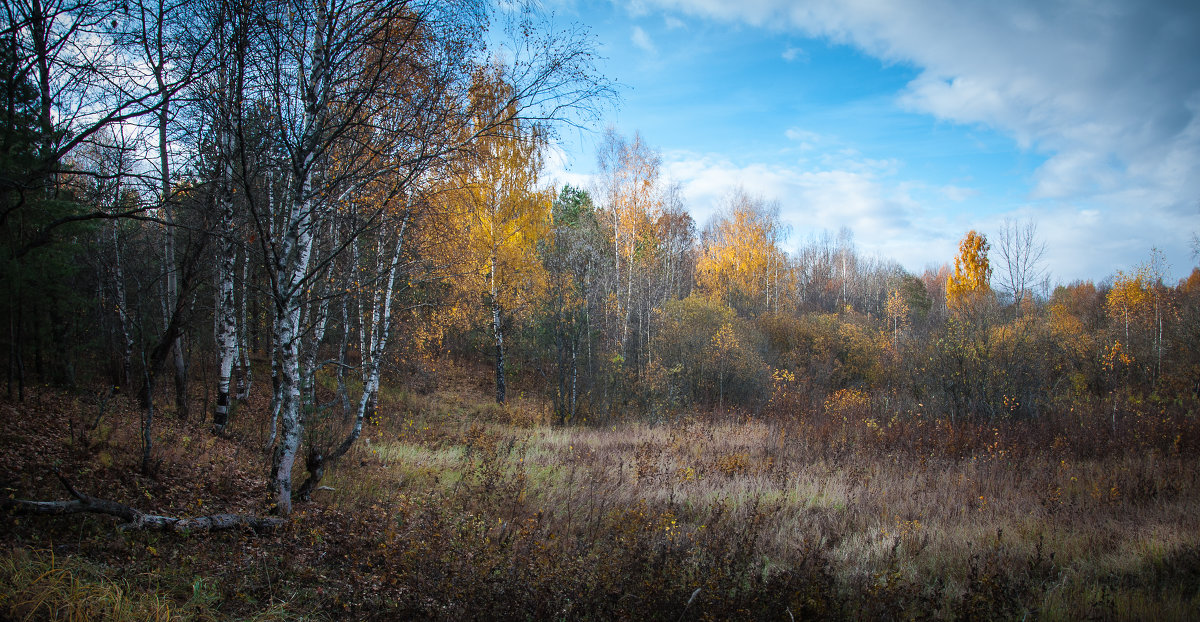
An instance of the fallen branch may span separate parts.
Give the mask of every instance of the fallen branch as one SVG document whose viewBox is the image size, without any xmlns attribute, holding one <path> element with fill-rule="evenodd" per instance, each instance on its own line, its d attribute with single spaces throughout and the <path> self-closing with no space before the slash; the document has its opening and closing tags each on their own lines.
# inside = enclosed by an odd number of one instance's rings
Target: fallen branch
<svg viewBox="0 0 1200 622">
<path fill-rule="evenodd" d="M 24 513 L 58 515 L 80 513 L 94 513 L 114 516 L 126 521 L 117 527 L 123 530 L 142 530 L 186 532 L 201 532 L 248 528 L 256 532 L 269 532 L 285 523 L 285 518 L 259 517 L 235 514 L 219 514 L 189 518 L 180 518 L 148 514 L 122 503 L 90 496 L 77 491 L 61 474 L 56 472 L 60 481 L 74 499 L 66 501 L 38 501 L 19 499 L 0 499 L 0 506 Z"/>
</svg>

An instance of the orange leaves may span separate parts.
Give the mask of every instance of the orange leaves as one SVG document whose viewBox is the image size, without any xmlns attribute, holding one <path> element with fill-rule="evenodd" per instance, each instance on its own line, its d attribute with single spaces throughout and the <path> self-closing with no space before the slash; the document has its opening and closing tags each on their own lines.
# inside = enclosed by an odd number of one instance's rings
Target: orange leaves
<svg viewBox="0 0 1200 622">
<path fill-rule="evenodd" d="M 1116 369 L 1130 365 L 1133 361 L 1133 359 L 1122 345 L 1120 341 L 1115 341 L 1112 345 L 1105 349 L 1102 359 L 1102 365 L 1106 371 L 1112 371 Z"/>
<path fill-rule="evenodd" d="M 1105 308 L 1111 318 L 1123 321 L 1127 324 L 1132 320 L 1143 319 L 1153 313 L 1153 295 L 1154 279 L 1147 265 L 1143 264 L 1137 267 L 1132 274 L 1118 271 L 1105 301 Z"/>
<path fill-rule="evenodd" d="M 485 70 L 478 73 L 472 92 L 475 102 L 475 125 L 481 133 L 473 140 L 472 151 L 459 170 L 453 188 L 446 193 L 451 229 L 457 232 L 454 256 L 448 258 L 463 269 L 456 279 L 463 292 L 486 293 L 496 298 L 505 309 L 519 311 L 546 289 L 546 276 L 536 253 L 538 243 L 546 237 L 550 228 L 552 196 L 550 190 L 539 187 L 544 141 L 537 127 L 519 122 L 511 109 L 511 88 L 498 72 Z"/>
<path fill-rule="evenodd" d="M 696 282 L 700 289 L 715 298 L 742 310 L 767 311 L 779 296 L 783 283 L 789 281 L 791 272 L 785 253 L 777 246 L 783 230 L 778 218 L 777 208 L 759 199 L 739 194 L 733 198 L 728 212 L 715 222 L 706 233 L 704 244 L 696 268 Z"/>
<path fill-rule="evenodd" d="M 987 256 L 990 246 L 985 236 L 971 229 L 959 244 L 960 253 L 955 259 L 954 274 L 948 278 L 946 292 L 948 306 L 957 311 L 962 311 L 974 306 L 979 299 L 990 292 L 991 267 Z"/>
</svg>

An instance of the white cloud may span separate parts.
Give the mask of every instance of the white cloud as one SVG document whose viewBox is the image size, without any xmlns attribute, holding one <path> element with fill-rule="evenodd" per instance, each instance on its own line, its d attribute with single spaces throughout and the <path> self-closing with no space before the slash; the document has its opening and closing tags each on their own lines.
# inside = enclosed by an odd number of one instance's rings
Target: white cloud
<svg viewBox="0 0 1200 622">
<path fill-rule="evenodd" d="M 1170 239 L 1177 229 L 1177 223 L 1154 214 L 1141 213 L 1137 210 L 1111 211 L 1103 214 L 1098 210 L 1075 207 L 1067 204 L 1024 206 L 975 223 L 974 227 L 992 237 L 998 232 L 1005 216 L 1020 220 L 1031 219 L 1036 222 L 1038 235 L 1046 244 L 1045 260 L 1052 282 L 1061 283 L 1083 278 L 1101 281 L 1119 269 L 1128 270 L 1150 258 L 1151 245 L 1145 244 L 1145 239 Z M 1167 250 L 1168 280 L 1188 274 L 1192 265 L 1186 249 Z"/>
<path fill-rule="evenodd" d="M 639 26 L 635 26 L 632 31 L 631 40 L 635 46 L 649 54 L 654 55 L 658 53 L 655 45 L 649 35 Z"/>
<path fill-rule="evenodd" d="M 1140 0 L 968 2 L 953 0 L 815 0 L 798 4 L 790 0 L 643 0 L 647 4 L 687 14 L 821 37 L 852 45 L 889 62 L 911 64 L 921 72 L 897 95 L 900 106 L 959 124 L 982 124 L 1010 134 L 1022 148 L 1042 153 L 1047 159 L 1030 180 L 1032 206 L 1066 227 L 1062 236 L 1077 235 L 1085 257 L 1104 247 L 1117 254 L 1134 245 L 1143 255 L 1155 244 L 1187 266 L 1187 242 L 1200 225 L 1196 204 L 1200 196 L 1200 55 L 1200 3 Z M 1084 208 L 1101 212 L 1095 228 L 1070 227 Z"/>
<path fill-rule="evenodd" d="M 810 151 L 816 148 L 816 146 L 822 142 L 822 137 L 819 133 L 794 127 L 787 129 L 784 133 L 785 137 L 789 140 L 797 143 L 796 147 L 801 151 Z"/>
<path fill-rule="evenodd" d="M 798 59 L 805 60 L 807 59 L 807 54 L 803 48 L 792 46 L 787 46 L 781 56 L 785 61 L 792 62 Z"/>
<path fill-rule="evenodd" d="M 780 201 L 781 217 L 793 232 L 792 241 L 799 241 L 821 230 L 836 231 L 845 226 L 852 229 L 861 249 L 893 258 L 914 270 L 931 261 L 943 261 L 952 253 L 956 240 L 940 239 L 930 218 L 937 218 L 911 196 L 909 188 L 893 180 L 887 170 L 864 160 L 854 167 L 809 169 L 756 163 L 738 164 L 718 155 L 681 152 L 664 153 L 663 169 L 666 176 L 681 184 L 687 204 L 698 224 L 702 225 L 719 209 L 732 188 L 742 187 L 769 200 Z"/>
<path fill-rule="evenodd" d="M 545 184 L 559 189 L 566 184 L 579 188 L 588 188 L 592 179 L 589 174 L 572 171 L 572 163 L 568 154 L 562 147 L 556 144 L 550 144 L 543 154 L 543 169 L 541 177 Z"/>
</svg>

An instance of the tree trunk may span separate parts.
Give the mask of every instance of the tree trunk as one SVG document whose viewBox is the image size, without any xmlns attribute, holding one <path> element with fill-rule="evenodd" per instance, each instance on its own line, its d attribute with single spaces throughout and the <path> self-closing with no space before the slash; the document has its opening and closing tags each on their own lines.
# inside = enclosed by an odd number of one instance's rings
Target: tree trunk
<svg viewBox="0 0 1200 622">
<path fill-rule="evenodd" d="M 217 401 L 213 417 L 213 431 L 220 434 L 227 426 L 230 406 L 230 390 L 232 370 L 237 353 L 237 310 L 234 293 L 236 258 L 236 243 L 234 225 L 234 208 L 232 192 L 233 159 L 233 141 L 232 132 L 227 120 L 220 120 L 221 170 L 217 194 L 216 261 L 214 313 L 214 339 L 216 350 L 217 376 Z"/>
<path fill-rule="evenodd" d="M 134 347 L 127 304 L 118 234 L 119 221 L 114 221 L 111 225 L 111 237 L 113 253 L 113 260 L 111 276 L 120 333 L 122 341 L 121 361 L 122 367 L 122 385 L 129 387 L 132 383 L 132 356 Z"/>
<path fill-rule="evenodd" d="M 120 529 L 164 531 L 171 530 L 182 534 L 245 528 L 258 532 L 270 531 L 286 523 L 283 519 L 258 517 L 230 514 L 219 514 L 190 518 L 180 518 L 148 514 L 127 505 L 110 500 L 93 497 L 79 492 L 60 474 L 60 481 L 74 499 L 67 501 L 37 501 L 20 499 L 0 498 L 0 507 L 10 508 L 17 513 L 52 515 L 80 513 L 92 513 L 112 516 L 125 520 Z"/>
<path fill-rule="evenodd" d="M 163 94 L 162 104 L 157 114 L 159 147 L 160 185 L 160 202 L 167 223 L 164 232 L 164 262 L 166 269 L 166 289 L 164 299 L 166 309 L 174 309 L 176 300 L 180 293 L 176 265 L 174 208 L 171 204 L 171 174 L 168 143 L 168 126 L 170 119 L 171 96 L 168 89 L 165 62 L 164 39 L 162 29 L 164 7 L 160 1 L 158 8 L 155 42 L 157 54 L 157 61 L 154 67 L 155 79 L 159 92 Z M 172 341 L 172 352 L 176 411 L 179 418 L 188 419 L 187 389 L 187 368 L 182 333 Z M 169 322 L 164 312 L 164 332 Z"/>
<path fill-rule="evenodd" d="M 279 362 L 279 437 L 273 455 L 270 486 L 276 493 L 276 506 L 279 513 L 286 516 L 292 511 L 292 467 L 301 442 L 303 421 L 302 416 L 302 401 L 300 381 L 300 349 L 299 339 L 300 307 L 298 299 L 287 301 L 283 310 L 277 318 L 275 330 L 279 337 L 279 349 L 277 354 Z"/>
<path fill-rule="evenodd" d="M 574 421 L 577 411 L 577 398 L 578 394 L 577 383 L 578 378 L 577 355 L 577 339 L 573 338 L 571 344 L 571 378 L 570 397 L 569 412 L 570 420 Z"/>
<path fill-rule="evenodd" d="M 248 304 L 247 300 L 250 296 L 251 259 L 248 253 L 244 253 L 242 274 L 241 295 L 238 305 L 236 337 L 237 336 L 236 350 L 239 356 L 238 363 L 239 370 L 236 400 L 246 400 L 252 388 L 253 382 L 253 376 L 250 358 L 250 346 L 247 333 L 247 310 Z"/>
<path fill-rule="evenodd" d="M 185 320 L 185 310 L 198 274 L 197 262 L 203 249 L 203 244 L 197 244 L 185 258 L 181 269 L 183 276 L 180 294 L 171 313 L 165 330 L 159 341 L 151 351 L 146 366 L 143 385 L 138 394 L 144 408 L 152 395 L 151 384 L 175 344 L 181 337 Z"/>
<path fill-rule="evenodd" d="M 291 199 L 291 208 L 276 267 L 275 291 L 276 311 L 274 333 L 277 337 L 278 378 L 279 382 L 279 437 L 273 456 L 269 485 L 277 497 L 277 510 L 284 515 L 290 514 L 292 506 L 292 468 L 302 439 L 303 423 L 300 358 L 301 354 L 301 314 L 305 281 L 312 253 L 314 199 L 309 196 L 311 189 L 311 154 L 301 169 L 294 173 L 295 190 Z"/>
<path fill-rule="evenodd" d="M 152 471 L 151 455 L 153 446 L 152 429 L 154 414 L 153 391 L 153 376 L 147 371 L 150 367 L 146 366 L 145 377 L 146 388 L 149 399 L 144 402 L 141 435 L 141 471 L 143 475 L 149 475 Z"/>
<path fill-rule="evenodd" d="M 496 258 L 494 253 L 491 262 L 491 277 L 490 300 L 495 346 L 495 367 L 496 401 L 502 405 L 506 399 L 505 360 L 503 327 L 502 322 L 502 308 L 498 298 L 498 292 L 496 278 Z"/>
<path fill-rule="evenodd" d="M 317 488 L 326 468 L 345 455 L 361 435 L 364 420 L 374 415 L 380 382 L 381 363 L 389 340 L 395 284 L 409 217 L 407 212 L 402 221 L 397 238 L 390 252 L 383 257 L 388 263 L 380 266 L 384 272 L 386 284 L 383 291 L 374 297 L 370 330 L 370 349 L 363 352 L 363 390 L 360 397 L 353 428 L 340 445 L 324 455 L 314 449 L 306 462 L 309 476 L 297 491 L 296 497 L 306 501 L 313 491 Z"/>
<path fill-rule="evenodd" d="M 288 234 L 292 241 L 285 245 L 296 247 L 294 262 L 290 265 L 280 265 L 278 281 L 282 296 L 278 306 L 274 332 L 278 335 L 279 383 L 279 437 L 272 465 L 272 486 L 277 492 L 277 509 L 283 515 L 290 514 L 292 502 L 292 468 L 301 440 L 303 425 L 300 358 L 301 318 L 301 290 L 311 254 L 312 236 L 310 216 L 312 208 L 308 201 L 297 201 L 298 216 Z M 306 183 L 300 196 L 307 194 Z M 284 253 L 285 257 L 293 253 Z"/>
<path fill-rule="evenodd" d="M 226 234 L 218 238 L 218 265 L 215 298 L 214 329 L 214 339 L 216 347 L 217 376 L 217 401 L 213 417 L 213 430 L 218 433 L 222 432 L 228 423 L 231 379 L 233 364 L 237 354 L 236 325 L 236 310 L 233 293 L 233 258 L 225 253 L 233 254 L 233 245 Z"/>
</svg>

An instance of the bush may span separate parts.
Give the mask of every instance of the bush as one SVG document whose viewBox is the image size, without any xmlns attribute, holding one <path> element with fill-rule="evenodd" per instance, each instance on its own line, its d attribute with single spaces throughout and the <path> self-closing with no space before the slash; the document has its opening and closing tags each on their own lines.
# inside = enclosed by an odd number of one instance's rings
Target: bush
<svg viewBox="0 0 1200 622">
<path fill-rule="evenodd" d="M 659 367 L 657 390 L 660 394 L 678 398 L 681 403 L 705 403 L 723 405 L 757 405 L 763 400 L 769 381 L 769 371 L 762 357 L 762 336 L 747 322 L 738 317 L 731 308 L 717 301 L 696 294 L 685 299 L 666 303 L 659 312 L 660 330 L 654 345 Z"/>
</svg>

